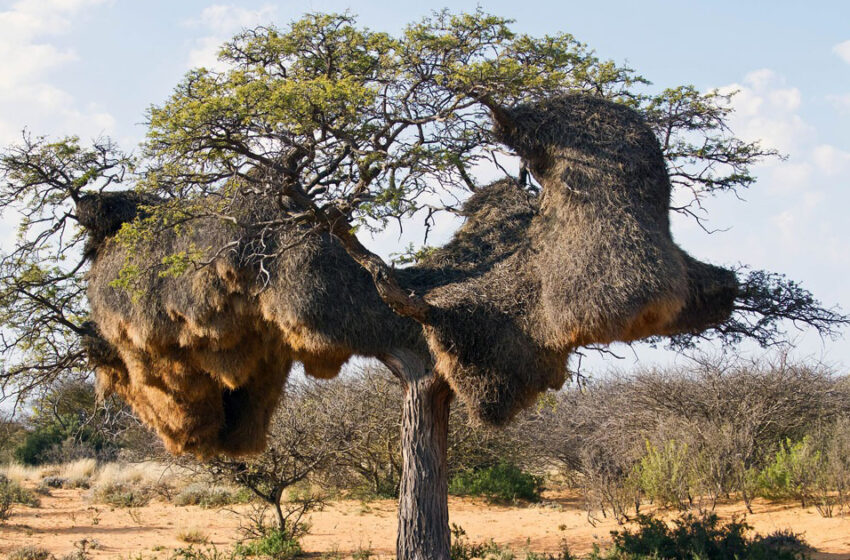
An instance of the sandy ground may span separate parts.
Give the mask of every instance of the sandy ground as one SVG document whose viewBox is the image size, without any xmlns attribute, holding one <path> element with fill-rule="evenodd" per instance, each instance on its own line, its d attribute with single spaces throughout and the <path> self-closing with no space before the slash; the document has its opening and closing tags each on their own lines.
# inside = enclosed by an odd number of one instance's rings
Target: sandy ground
<svg viewBox="0 0 850 560">
<path fill-rule="evenodd" d="M 73 551 L 76 543 L 84 539 L 98 541 L 99 547 L 91 552 L 94 558 L 166 558 L 171 550 L 186 545 L 177 537 L 181 532 L 198 530 L 219 548 L 229 548 L 239 536 L 239 516 L 232 511 L 176 506 L 161 501 L 131 510 L 90 503 L 82 490 L 54 490 L 50 497 L 43 497 L 40 508 L 16 507 L 12 518 L 0 528 L 0 554 L 28 544 L 44 547 L 57 556 Z M 463 527 L 471 543 L 492 539 L 517 551 L 556 552 L 565 538 L 574 554 L 588 552 L 596 542 L 603 546 L 610 542 L 610 531 L 619 527 L 608 519 L 591 526 L 579 501 L 568 495 L 549 495 L 542 504 L 522 507 L 495 506 L 482 501 L 453 498 L 450 502 L 450 522 Z M 344 557 L 360 550 L 371 550 L 377 558 L 391 558 L 395 536 L 395 503 L 391 501 L 358 502 L 341 500 L 312 515 L 310 534 L 303 539 L 303 547 L 313 558 L 334 552 Z M 747 515 L 746 521 L 762 534 L 788 528 L 801 533 L 819 551 L 813 557 L 830 560 L 850 560 L 850 517 L 823 518 L 813 508 L 805 509 L 788 504 L 756 502 L 754 515 Z M 719 506 L 717 512 L 724 518 L 744 513 L 740 504 Z"/>
</svg>

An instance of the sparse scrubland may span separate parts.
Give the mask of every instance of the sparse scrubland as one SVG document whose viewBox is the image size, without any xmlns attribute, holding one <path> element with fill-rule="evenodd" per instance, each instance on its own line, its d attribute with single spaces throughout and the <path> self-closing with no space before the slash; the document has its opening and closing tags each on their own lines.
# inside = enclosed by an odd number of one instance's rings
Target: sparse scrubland
<svg viewBox="0 0 850 560">
<path fill-rule="evenodd" d="M 729 518 L 734 511 L 760 521 L 772 507 L 789 511 L 793 508 L 838 522 L 850 513 L 850 380 L 823 367 L 779 360 L 757 364 L 710 360 L 687 369 L 612 373 L 546 396 L 505 430 L 484 429 L 470 422 L 462 406 L 453 408 L 450 431 L 449 467 L 452 502 L 497 515 L 513 511 L 583 511 L 585 526 L 605 529 L 595 548 L 579 544 L 577 556 L 568 551 L 574 531 L 562 523 L 557 533 L 564 546 L 547 544 L 542 552 L 515 544 L 523 535 L 501 533 L 474 539 L 456 526 L 453 557 L 555 559 L 727 558 L 733 549 L 738 558 L 794 558 L 811 553 L 792 526 L 749 531 L 746 518 Z M 150 508 L 207 508 L 214 517 L 239 513 L 225 540 L 205 526 L 186 525 L 172 535 L 179 545 L 151 552 L 152 556 L 174 555 L 181 558 L 295 557 L 310 549 L 311 519 L 356 510 L 355 517 L 379 515 L 397 495 L 401 462 L 397 428 L 401 418 L 401 388 L 385 370 L 369 368 L 333 381 L 294 383 L 272 423 L 268 452 L 255 458 L 169 461 L 154 448 L 137 447 L 120 439 L 99 438 L 99 449 L 72 435 L 40 450 L 43 457 L 61 457 L 62 450 L 74 451 L 65 462 L 27 465 L 11 461 L 0 469 L 0 534 L 13 536 L 33 530 L 16 523 L 16 516 L 39 515 L 40 503 L 75 495 L 91 512 L 87 520 L 93 531 L 108 516 L 121 515 L 142 525 Z M 8 438 L 4 456 L 13 457 L 33 433 L 46 430 L 42 414 L 35 425 L 20 423 L 18 438 Z M 4 546 L 0 551 L 14 558 L 43 558 L 34 533 L 26 548 Z M 369 557 L 371 544 L 365 535 L 357 550 L 337 550 L 337 556 Z M 88 543 L 74 548 L 78 558 L 102 554 Z M 105 462 L 98 452 L 107 446 L 116 460 Z M 344 534 L 347 522 L 343 516 L 334 530 Z M 361 503 L 355 510 L 338 504 Z"/>
</svg>

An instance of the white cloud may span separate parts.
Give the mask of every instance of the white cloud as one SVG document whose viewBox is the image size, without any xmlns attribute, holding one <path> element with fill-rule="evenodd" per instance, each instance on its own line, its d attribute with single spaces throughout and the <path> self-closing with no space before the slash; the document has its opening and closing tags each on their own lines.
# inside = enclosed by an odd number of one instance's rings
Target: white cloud
<svg viewBox="0 0 850 560">
<path fill-rule="evenodd" d="M 850 173 L 850 152 L 842 150 L 834 146 L 823 144 L 815 147 L 812 151 L 812 159 L 821 171 L 828 176 L 838 176 Z"/>
<path fill-rule="evenodd" d="M 838 55 L 841 59 L 850 64 L 850 39 L 841 43 L 837 44 L 833 47 L 833 52 Z"/>
<path fill-rule="evenodd" d="M 50 42 L 50 38 L 63 34 L 71 30 L 75 16 L 84 10 L 105 2 L 105 0 L 20 0 L 5 11 L 0 12 L 0 60 L 5 61 L 0 68 L 0 103 L 4 108 L 3 114 L 10 116 L 0 120 L 0 140 L 4 143 L 16 140 L 24 126 L 31 126 L 36 133 L 63 134 L 75 131 L 81 134 L 96 135 L 109 130 L 114 124 L 112 117 L 95 106 L 80 107 L 72 96 L 51 82 L 49 76 L 51 70 L 77 60 L 77 55 L 73 50 L 61 48 Z"/>
<path fill-rule="evenodd" d="M 771 218 L 771 222 L 775 225 L 786 242 L 795 238 L 796 237 L 797 223 L 798 220 L 790 210 L 786 210 Z"/>
<path fill-rule="evenodd" d="M 243 28 L 269 22 L 276 12 L 277 8 L 269 3 L 256 10 L 248 10 L 232 5 L 213 5 L 204 9 L 198 19 L 191 22 L 202 26 L 217 34 L 228 34 Z"/>
<path fill-rule="evenodd" d="M 843 95 L 828 95 L 827 100 L 841 113 L 850 114 L 850 94 Z"/>
<path fill-rule="evenodd" d="M 218 60 L 217 55 L 222 44 L 242 29 L 269 23 L 273 18 L 277 10 L 275 6 L 266 4 L 255 10 L 249 10 L 237 6 L 218 4 L 206 7 L 197 18 L 187 21 L 185 25 L 203 28 L 209 34 L 196 40 L 188 56 L 188 66 L 222 70 L 223 66 Z"/>
<path fill-rule="evenodd" d="M 783 152 L 792 152 L 812 137 L 813 128 L 807 124 L 797 112 L 803 101 L 799 88 L 786 86 L 784 77 L 769 69 L 760 69 L 747 74 L 741 83 L 735 83 L 719 88 L 722 93 L 738 92 L 731 100 L 735 110 L 731 120 L 731 125 L 736 134 L 748 141 L 760 141 L 763 146 L 778 149 Z"/>
<path fill-rule="evenodd" d="M 674 219 L 675 230 L 688 240 L 686 245 L 697 247 L 694 254 L 712 257 L 721 262 L 736 258 L 764 268 L 786 272 L 801 279 L 826 277 L 828 266 L 850 275 L 850 270 L 842 269 L 850 260 L 845 256 L 839 261 L 834 258 L 835 240 L 843 235 L 846 220 L 844 210 L 850 202 L 850 189 L 846 178 L 850 176 L 850 145 L 826 142 L 818 138 L 818 132 L 804 117 L 811 101 L 801 94 L 801 90 L 772 70 L 762 69 L 747 74 L 740 82 L 723 86 L 720 91 L 740 91 L 732 100 L 734 110 L 730 124 L 734 133 L 747 140 L 761 142 L 764 146 L 777 148 L 789 157 L 783 160 L 774 159 L 761 163 L 752 170 L 759 180 L 752 188 L 740 194 L 749 202 L 739 207 L 732 202 L 717 201 L 718 211 L 708 213 L 721 219 L 709 225 L 720 228 L 732 226 L 731 231 L 707 241 Z M 846 302 L 847 290 L 840 295 Z"/>
</svg>

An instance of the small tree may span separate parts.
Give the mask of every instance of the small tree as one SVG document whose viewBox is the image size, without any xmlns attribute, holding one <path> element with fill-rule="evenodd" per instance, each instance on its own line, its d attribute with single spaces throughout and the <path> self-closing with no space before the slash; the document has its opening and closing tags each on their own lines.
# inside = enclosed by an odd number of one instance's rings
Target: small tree
<svg viewBox="0 0 850 560">
<path fill-rule="evenodd" d="M 285 503 L 285 492 L 300 484 L 315 481 L 314 476 L 322 471 L 332 471 L 339 466 L 338 460 L 344 454 L 352 439 L 350 431 L 354 423 L 345 420 L 351 411 L 323 407 L 315 384 L 294 384 L 288 388 L 293 406 L 281 406 L 276 409 L 269 426 L 268 444 L 264 452 L 247 460 L 222 456 L 209 462 L 206 467 L 215 477 L 222 478 L 248 489 L 274 511 L 278 532 L 295 540 L 300 534 L 302 516 L 323 505 L 321 494 L 307 492 L 297 496 L 290 503 Z M 256 524 L 262 529 L 262 512 Z M 339 418 L 336 413 L 344 414 Z"/>
</svg>

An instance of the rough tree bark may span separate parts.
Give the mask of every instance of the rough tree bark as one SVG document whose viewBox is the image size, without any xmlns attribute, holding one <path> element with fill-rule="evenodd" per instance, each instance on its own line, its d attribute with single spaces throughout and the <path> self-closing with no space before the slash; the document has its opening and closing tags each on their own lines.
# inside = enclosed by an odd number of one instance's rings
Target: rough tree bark
<svg viewBox="0 0 850 560">
<path fill-rule="evenodd" d="M 405 385 L 401 438 L 402 456 L 402 472 L 399 495 L 397 550 L 397 560 L 450 560 L 450 535 L 448 519 L 447 444 L 450 405 L 453 394 L 447 382 L 433 373 L 430 362 L 408 351 L 398 351 L 384 359 L 385 363 Z"/>
</svg>

